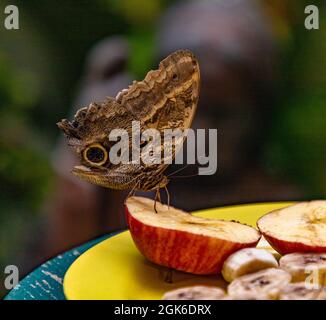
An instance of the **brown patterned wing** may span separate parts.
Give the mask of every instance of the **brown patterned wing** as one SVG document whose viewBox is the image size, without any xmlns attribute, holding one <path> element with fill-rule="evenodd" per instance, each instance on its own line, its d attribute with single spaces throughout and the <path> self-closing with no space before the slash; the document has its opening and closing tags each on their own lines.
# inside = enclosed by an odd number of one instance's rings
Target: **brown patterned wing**
<svg viewBox="0 0 326 320">
<path fill-rule="evenodd" d="M 144 80 L 139 82 L 134 81 L 132 85 L 118 93 L 116 100 L 132 114 L 134 119 L 140 121 L 142 130 L 154 128 L 160 131 L 163 138 L 163 129 L 177 129 L 184 130 L 190 128 L 196 109 L 199 95 L 200 79 L 200 72 L 198 62 L 194 55 L 190 52 L 185 50 L 180 50 L 173 53 L 159 63 L 159 69 L 148 72 Z M 169 154 L 166 149 L 170 147 L 172 151 L 171 156 L 173 158 L 185 139 L 185 137 L 174 139 L 172 145 L 161 145 L 160 148 Z"/>
</svg>

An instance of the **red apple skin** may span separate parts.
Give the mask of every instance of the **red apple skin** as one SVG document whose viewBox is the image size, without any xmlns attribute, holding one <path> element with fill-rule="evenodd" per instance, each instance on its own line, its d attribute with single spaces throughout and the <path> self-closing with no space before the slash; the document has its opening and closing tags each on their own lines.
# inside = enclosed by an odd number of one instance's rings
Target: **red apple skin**
<svg viewBox="0 0 326 320">
<path fill-rule="evenodd" d="M 150 261 L 163 266 L 190 273 L 200 275 L 210 275 L 219 273 L 222 269 L 223 263 L 228 256 L 237 251 L 243 248 L 251 247 L 255 247 L 260 239 L 252 243 L 237 243 L 182 231 L 150 226 L 143 223 L 136 219 L 131 215 L 126 206 L 126 215 L 128 226 L 134 242 L 140 252 Z"/>
<path fill-rule="evenodd" d="M 306 252 L 325 253 L 326 251 L 326 247 L 320 246 L 313 246 L 307 245 L 303 243 L 297 242 L 293 242 L 281 240 L 271 236 L 261 231 L 261 232 L 264 237 L 275 250 L 282 255 L 298 252 Z"/>
</svg>

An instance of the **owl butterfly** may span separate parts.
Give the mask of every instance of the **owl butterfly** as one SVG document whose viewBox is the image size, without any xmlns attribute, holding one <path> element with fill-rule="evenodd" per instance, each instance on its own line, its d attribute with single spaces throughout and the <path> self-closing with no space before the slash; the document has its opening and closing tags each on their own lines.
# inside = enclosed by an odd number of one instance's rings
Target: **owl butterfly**
<svg viewBox="0 0 326 320">
<path fill-rule="evenodd" d="M 72 123 L 65 119 L 58 123 L 59 128 L 63 131 L 67 138 L 68 144 L 74 148 L 80 158 L 81 165 L 73 167 L 72 173 L 83 180 L 105 187 L 115 189 L 127 189 L 143 191 L 159 190 L 168 184 L 168 178 L 164 173 L 168 165 L 166 162 L 161 164 L 125 163 L 114 164 L 110 162 L 109 153 L 112 143 L 108 138 L 111 131 L 118 128 L 126 130 L 131 138 L 132 122 L 138 121 L 141 132 L 150 128 L 158 130 L 162 137 L 164 129 L 177 129 L 184 130 L 190 127 L 194 116 L 199 96 L 200 75 L 198 61 L 190 51 L 180 50 L 173 53 L 160 62 L 158 69 L 148 73 L 143 81 L 138 82 L 134 81 L 132 85 L 118 93 L 116 98 L 107 97 L 103 103 L 92 103 L 87 107 L 81 108 L 76 114 Z M 183 144 L 185 137 L 173 140 L 170 146 L 163 143 L 158 146 L 162 152 L 166 148 L 171 148 L 171 158 L 173 159 L 176 153 Z M 127 141 L 132 146 L 132 139 Z"/>
</svg>

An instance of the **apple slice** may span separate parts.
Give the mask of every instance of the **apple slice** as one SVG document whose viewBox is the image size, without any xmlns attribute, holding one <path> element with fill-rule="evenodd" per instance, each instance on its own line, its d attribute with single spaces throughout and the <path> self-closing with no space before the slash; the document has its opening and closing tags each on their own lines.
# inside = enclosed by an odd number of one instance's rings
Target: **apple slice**
<svg viewBox="0 0 326 320">
<path fill-rule="evenodd" d="M 195 216 L 180 210 L 158 203 L 156 204 L 157 214 L 154 209 L 154 201 L 150 199 L 141 197 L 129 197 L 126 201 L 126 215 L 129 228 L 133 239 L 140 252 L 149 260 L 157 264 L 194 274 L 215 274 L 220 272 L 224 261 L 229 255 L 238 250 L 243 248 L 256 246 L 260 238 L 260 233 L 254 228 L 240 223 L 220 220 L 207 219 Z"/>
<path fill-rule="evenodd" d="M 297 252 L 326 252 L 326 200 L 315 200 L 317 201 L 303 202 L 281 209 L 273 211 L 265 215 L 258 220 L 257 225 L 262 234 L 275 250 L 282 254 Z"/>
</svg>

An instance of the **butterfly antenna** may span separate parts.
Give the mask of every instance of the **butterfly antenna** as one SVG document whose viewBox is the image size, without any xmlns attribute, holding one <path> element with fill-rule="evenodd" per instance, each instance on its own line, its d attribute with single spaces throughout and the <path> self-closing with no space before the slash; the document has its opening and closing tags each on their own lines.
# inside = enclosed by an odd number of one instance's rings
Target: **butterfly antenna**
<svg viewBox="0 0 326 320">
<path fill-rule="evenodd" d="M 187 178 L 194 177 L 199 175 L 197 172 L 196 174 L 181 176 L 176 176 L 170 177 L 170 179 L 183 178 Z"/>
<path fill-rule="evenodd" d="M 169 179 L 182 178 L 186 178 L 198 176 L 198 173 L 189 175 L 181 176 L 175 176 L 175 174 L 182 171 L 190 165 L 188 164 L 183 167 L 171 173 L 167 176 Z"/>
<path fill-rule="evenodd" d="M 166 176 L 169 177 L 170 177 L 175 174 L 182 171 L 189 166 L 188 164 L 184 166 L 171 173 L 168 175 Z"/>
</svg>

